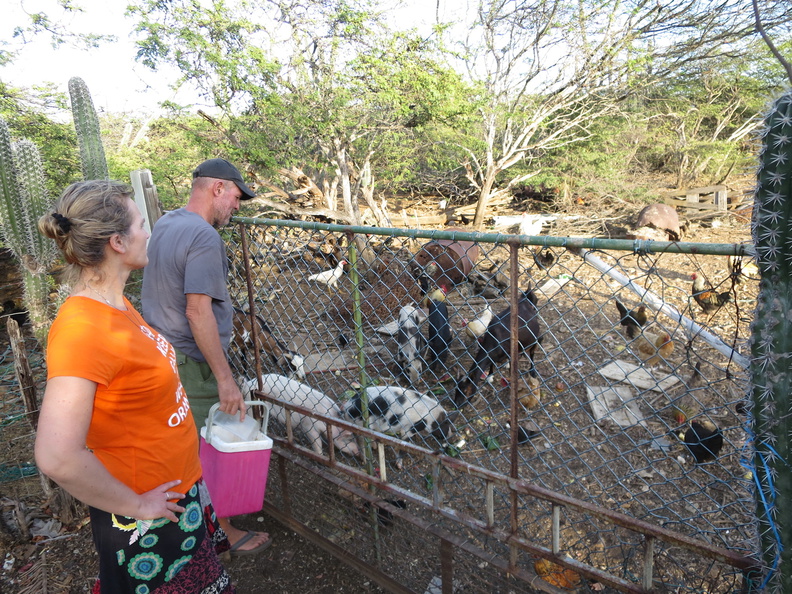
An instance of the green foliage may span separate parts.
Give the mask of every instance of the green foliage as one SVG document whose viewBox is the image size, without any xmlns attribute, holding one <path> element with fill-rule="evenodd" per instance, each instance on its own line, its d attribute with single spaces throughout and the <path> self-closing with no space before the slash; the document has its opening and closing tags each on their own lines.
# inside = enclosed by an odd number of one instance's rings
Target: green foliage
<svg viewBox="0 0 792 594">
<path fill-rule="evenodd" d="M 69 80 L 69 91 L 75 128 L 80 149 L 80 157 L 84 179 L 91 180 L 110 179 L 103 145 L 98 117 L 94 108 L 91 96 L 83 80 L 78 77 L 74 77 Z"/>
<path fill-rule="evenodd" d="M 753 410 L 755 436 L 755 470 L 758 489 L 757 498 L 766 564 L 777 572 L 773 579 L 774 591 L 785 592 L 792 590 L 792 509 L 784 503 L 792 496 L 792 472 L 789 465 L 792 453 L 789 436 L 792 431 L 792 400 L 792 370 L 790 366 L 792 326 L 788 313 L 792 307 L 792 230 L 792 90 L 788 90 L 775 102 L 766 116 L 753 213 L 752 230 L 756 252 L 756 260 L 761 272 L 760 287 L 751 338 Z"/>
<path fill-rule="evenodd" d="M 31 90 L 16 89 L 0 82 L 0 116 L 5 118 L 12 138 L 26 138 L 34 142 L 39 148 L 44 166 L 48 194 L 52 196 L 58 195 L 63 188 L 73 181 L 80 178 L 80 166 L 74 130 L 71 125 L 55 121 L 52 117 L 59 117 L 68 109 L 67 100 L 64 94 L 54 92 L 51 87 L 36 88 Z"/>
</svg>

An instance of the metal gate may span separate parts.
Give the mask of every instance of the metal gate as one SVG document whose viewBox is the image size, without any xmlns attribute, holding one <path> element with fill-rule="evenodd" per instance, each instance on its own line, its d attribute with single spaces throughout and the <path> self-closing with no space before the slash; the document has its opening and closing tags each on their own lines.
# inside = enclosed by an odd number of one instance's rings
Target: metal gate
<svg viewBox="0 0 792 594">
<path fill-rule="evenodd" d="M 275 446 L 264 510 L 394 592 L 508 592 L 529 591 L 716 592 L 759 591 L 761 579 L 746 400 L 748 388 L 746 351 L 757 286 L 745 245 L 693 244 L 367 228 L 289 221 L 237 219 L 238 227 L 228 232 L 232 295 L 247 321 L 248 333 L 235 336 L 232 358 L 237 372 L 256 394 L 284 410 L 269 424 Z M 289 378 L 316 390 L 324 399 L 296 396 Z M 694 290 L 692 274 L 712 285 Z M 277 390 L 269 373 L 283 376 Z M 444 418 L 453 430 L 437 431 Z M 258 382 L 266 374 L 271 387 Z"/>
</svg>

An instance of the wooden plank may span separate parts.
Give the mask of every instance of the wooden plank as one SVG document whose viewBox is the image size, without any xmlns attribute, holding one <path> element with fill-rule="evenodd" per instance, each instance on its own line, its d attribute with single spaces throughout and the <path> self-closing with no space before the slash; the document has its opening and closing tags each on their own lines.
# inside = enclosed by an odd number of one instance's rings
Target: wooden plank
<svg viewBox="0 0 792 594">
<path fill-rule="evenodd" d="M 723 211 L 727 210 L 727 192 L 725 188 L 715 192 L 714 197 L 714 201 L 715 209 L 719 211 Z"/>
<path fill-rule="evenodd" d="M 671 206 L 703 211 L 708 210 L 716 210 L 716 206 L 712 203 L 692 202 L 687 202 L 687 201 L 674 198 L 664 198 L 662 202 Z"/>
<path fill-rule="evenodd" d="M 674 197 L 675 196 L 686 196 L 690 194 L 696 194 L 700 195 L 705 194 L 713 194 L 719 191 L 725 191 L 728 189 L 723 185 L 715 185 L 704 187 L 683 189 L 667 191 L 665 193 L 666 196 Z"/>
<path fill-rule="evenodd" d="M 630 389 L 625 386 L 610 387 L 606 386 L 587 386 L 586 390 L 592 412 L 596 422 L 606 417 L 622 427 L 630 427 L 636 425 L 646 425 L 643 415 Z"/>
<path fill-rule="evenodd" d="M 24 341 L 19 325 L 13 318 L 7 317 L 6 327 L 12 352 L 14 356 L 14 368 L 17 381 L 20 388 L 23 403 L 25 408 L 26 418 L 35 432 L 38 423 L 39 411 L 36 389 L 36 383 L 28 359 Z"/>
</svg>

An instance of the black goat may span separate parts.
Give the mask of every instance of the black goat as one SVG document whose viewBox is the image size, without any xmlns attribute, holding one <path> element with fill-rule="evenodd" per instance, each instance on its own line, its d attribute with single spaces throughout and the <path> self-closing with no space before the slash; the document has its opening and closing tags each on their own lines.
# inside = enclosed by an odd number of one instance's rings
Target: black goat
<svg viewBox="0 0 792 594">
<path fill-rule="evenodd" d="M 425 344 L 424 359 L 428 368 L 437 374 L 445 375 L 446 368 L 445 363 L 448 357 L 452 337 L 447 305 L 444 301 L 429 299 L 428 307 L 429 311 L 427 321 L 428 325 Z"/>
<path fill-rule="evenodd" d="M 466 378 L 457 385 L 453 398 L 455 405 L 460 408 L 470 401 L 478 389 L 478 383 L 484 373 L 491 373 L 495 367 L 510 358 L 511 334 L 510 306 L 508 306 L 492 319 L 483 335 L 478 338 L 479 347 Z M 527 352 L 531 365 L 529 373 L 533 376 L 537 376 L 534 364 L 534 352 L 540 341 L 540 327 L 536 309 L 537 299 L 531 288 L 524 292 L 517 305 L 518 319 L 518 341 L 521 349 Z"/>
</svg>

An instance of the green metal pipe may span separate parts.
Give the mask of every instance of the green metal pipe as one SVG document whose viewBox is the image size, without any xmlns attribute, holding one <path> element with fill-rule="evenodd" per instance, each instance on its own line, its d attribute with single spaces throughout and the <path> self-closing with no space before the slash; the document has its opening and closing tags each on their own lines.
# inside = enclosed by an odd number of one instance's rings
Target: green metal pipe
<svg viewBox="0 0 792 594">
<path fill-rule="evenodd" d="M 741 256 L 754 256 L 754 247 L 749 244 L 724 244 L 615 239 L 580 237 L 558 237 L 543 235 L 539 236 L 440 230 L 427 230 L 340 225 L 314 222 L 259 218 L 234 217 L 233 221 L 239 223 L 296 228 L 343 233 L 354 233 L 392 237 L 406 237 L 438 240 L 442 239 L 483 243 L 498 243 L 515 242 L 521 245 L 531 245 L 535 246 L 603 250 L 617 250 L 638 253 L 688 253 L 700 255 Z"/>
</svg>

